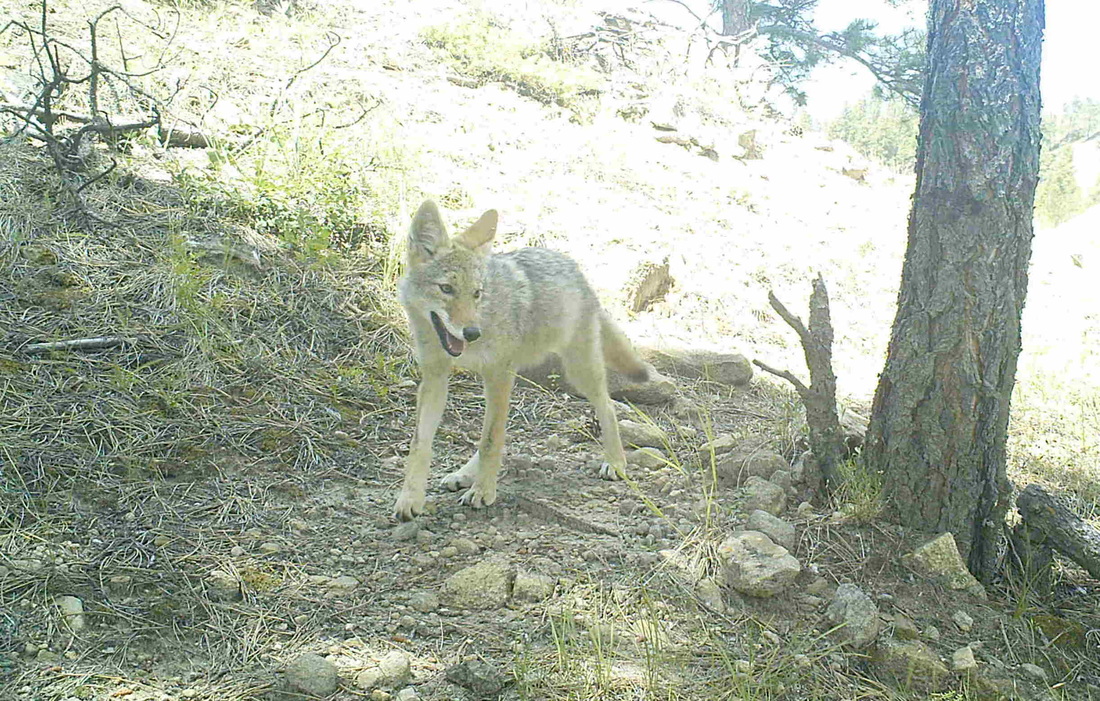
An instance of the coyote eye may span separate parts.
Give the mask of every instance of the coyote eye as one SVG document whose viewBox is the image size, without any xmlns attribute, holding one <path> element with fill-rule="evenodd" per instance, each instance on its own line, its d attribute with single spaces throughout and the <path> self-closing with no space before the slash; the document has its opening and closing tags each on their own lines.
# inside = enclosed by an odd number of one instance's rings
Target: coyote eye
<svg viewBox="0 0 1100 701">
<path fill-rule="evenodd" d="M 443 283 L 439 285 L 440 290 L 445 294 L 449 295 L 453 295 L 455 292 L 455 288 L 451 284 Z"/>
<path fill-rule="evenodd" d="M 480 299 L 480 298 L 482 294 L 482 290 L 479 289 L 474 291 L 473 295 L 475 299 Z"/>
</svg>

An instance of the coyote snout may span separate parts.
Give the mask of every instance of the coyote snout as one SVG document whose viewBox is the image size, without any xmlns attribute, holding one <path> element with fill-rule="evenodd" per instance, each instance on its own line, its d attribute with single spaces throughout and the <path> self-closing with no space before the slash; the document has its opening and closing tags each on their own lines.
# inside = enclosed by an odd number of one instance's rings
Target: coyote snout
<svg viewBox="0 0 1100 701">
<path fill-rule="evenodd" d="M 598 300 L 574 261 L 561 254 L 542 248 L 526 248 L 506 254 L 493 254 L 490 247 L 497 228 L 497 213 L 491 209 L 460 235 L 447 237 L 438 209 L 431 201 L 424 203 L 415 216 L 408 239 L 407 273 L 400 283 L 399 296 L 409 320 L 422 377 L 417 396 L 417 427 L 407 461 L 403 488 L 395 506 L 396 516 L 405 521 L 422 512 L 433 441 L 444 411 L 451 365 L 472 369 L 483 377 L 486 397 L 486 416 L 478 449 L 465 466 L 445 478 L 442 485 L 451 490 L 466 489 L 460 502 L 478 508 L 496 501 L 497 475 L 502 462 L 508 405 L 517 369 L 536 365 L 552 352 L 560 356 L 569 381 L 591 401 L 599 420 L 606 459 L 599 476 L 613 481 L 625 476 L 625 457 L 606 383 L 605 363 L 636 380 L 645 380 L 648 370 L 626 337 L 600 307 Z"/>
</svg>

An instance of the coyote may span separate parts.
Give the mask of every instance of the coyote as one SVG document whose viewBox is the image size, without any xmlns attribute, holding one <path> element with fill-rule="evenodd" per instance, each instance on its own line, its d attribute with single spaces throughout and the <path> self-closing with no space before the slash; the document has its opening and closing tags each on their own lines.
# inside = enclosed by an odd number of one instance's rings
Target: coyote
<svg viewBox="0 0 1100 701">
<path fill-rule="evenodd" d="M 605 363 L 638 383 L 648 380 L 649 367 L 639 358 L 628 339 L 600 306 L 597 297 L 572 259 L 550 250 L 531 247 L 500 254 L 490 252 L 499 217 L 494 209 L 486 212 L 472 225 L 458 236 L 448 237 L 437 205 L 426 200 L 414 216 L 408 239 L 407 272 L 399 284 L 399 298 L 408 316 L 422 377 L 417 394 L 417 425 L 407 461 L 403 486 L 395 505 L 395 517 L 407 521 L 422 512 L 434 437 L 444 412 L 450 372 L 454 364 L 480 374 L 485 385 L 486 411 L 478 449 L 463 467 L 443 478 L 442 485 L 450 491 L 466 489 L 459 502 L 477 509 L 492 504 L 497 498 L 497 478 L 502 459 L 509 401 L 517 370 L 537 365 L 553 352 L 560 356 L 567 378 L 594 406 L 601 429 L 606 461 L 599 471 L 602 479 L 615 480 L 625 477 L 625 456 L 606 382 Z"/>
</svg>

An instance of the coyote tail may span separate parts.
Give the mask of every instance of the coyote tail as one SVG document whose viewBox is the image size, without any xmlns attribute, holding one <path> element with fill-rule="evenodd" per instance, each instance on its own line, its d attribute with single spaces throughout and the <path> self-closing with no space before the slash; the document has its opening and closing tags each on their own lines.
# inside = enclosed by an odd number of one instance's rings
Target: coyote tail
<svg viewBox="0 0 1100 701">
<path fill-rule="evenodd" d="M 604 360 L 607 366 L 627 376 L 631 381 L 639 383 L 649 380 L 649 369 L 646 363 L 640 357 L 627 337 L 608 315 L 602 309 L 599 316 L 601 341 Z"/>
</svg>

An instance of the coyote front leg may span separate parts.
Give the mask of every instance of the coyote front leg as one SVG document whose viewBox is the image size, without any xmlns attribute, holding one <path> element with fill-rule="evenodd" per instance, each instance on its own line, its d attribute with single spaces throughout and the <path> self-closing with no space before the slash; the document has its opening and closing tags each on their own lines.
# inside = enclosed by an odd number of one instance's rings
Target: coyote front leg
<svg viewBox="0 0 1100 701">
<path fill-rule="evenodd" d="M 502 461 L 510 399 L 515 377 L 514 370 L 495 370 L 484 375 L 486 407 L 481 439 L 476 453 L 463 468 L 444 479 L 444 486 L 453 491 L 465 487 L 469 487 L 460 499 L 460 503 L 476 508 L 492 505 L 496 500 L 498 475 Z"/>
<path fill-rule="evenodd" d="M 441 421 L 447 399 L 449 372 L 449 366 L 427 366 L 422 369 L 423 376 L 418 389 L 416 410 L 417 422 L 415 433 L 406 463 L 404 483 L 394 509 L 395 516 L 400 520 L 407 521 L 422 513 L 425 500 L 426 485 L 432 457 L 432 443 Z"/>
</svg>

